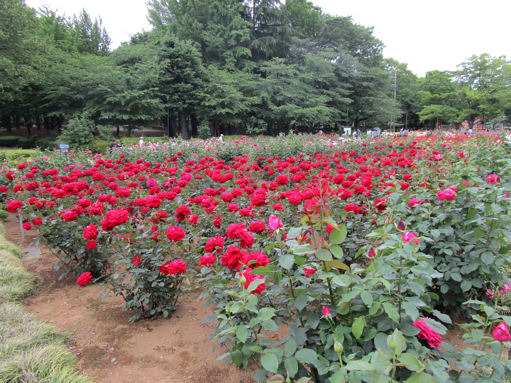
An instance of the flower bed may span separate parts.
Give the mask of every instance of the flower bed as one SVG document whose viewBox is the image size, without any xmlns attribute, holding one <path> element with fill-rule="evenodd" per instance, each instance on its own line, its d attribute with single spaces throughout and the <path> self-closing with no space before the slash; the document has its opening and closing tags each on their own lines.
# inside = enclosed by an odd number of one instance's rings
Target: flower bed
<svg viewBox="0 0 511 383">
<path fill-rule="evenodd" d="M 275 374 L 291 379 L 310 378 L 316 381 L 442 381 L 485 378 L 500 382 L 511 370 L 510 362 L 500 355 L 511 338 L 507 329 L 511 322 L 501 298 L 509 289 L 504 271 L 510 264 L 509 174 L 511 170 L 508 149 L 497 136 L 423 137 L 378 139 L 370 142 L 340 141 L 328 136 L 299 136 L 234 140 L 229 142 L 203 141 L 123 147 L 103 156 L 85 152 L 46 155 L 17 165 L 15 169 L 4 168 L 2 192 L 9 193 L 8 212 L 21 211 L 25 230 L 37 225 L 42 238 L 59 253 L 58 268 L 75 273 L 81 286 L 100 281 L 125 300 L 125 309 L 133 311 L 132 320 L 159 315 L 168 316 L 175 310 L 184 285 L 201 285 L 208 300 L 215 305 L 216 337 L 231 349 L 225 356 L 241 367 L 253 362 L 260 366 L 255 378 L 261 381 Z M 441 340 L 453 312 L 462 313 L 468 318 L 466 339 L 480 346 L 457 351 Z M 264 337 L 286 326 L 288 335 L 275 344 Z"/>
</svg>

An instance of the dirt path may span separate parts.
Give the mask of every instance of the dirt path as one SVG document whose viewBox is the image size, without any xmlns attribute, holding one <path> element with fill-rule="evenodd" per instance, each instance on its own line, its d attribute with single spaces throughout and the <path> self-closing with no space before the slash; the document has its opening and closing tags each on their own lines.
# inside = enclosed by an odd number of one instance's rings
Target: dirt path
<svg viewBox="0 0 511 383">
<path fill-rule="evenodd" d="M 223 361 L 215 360 L 224 350 L 211 351 L 215 343 L 208 342 L 214 324 L 202 324 L 203 320 L 210 315 L 209 309 L 203 308 L 203 301 L 197 301 L 198 293 L 188 293 L 181 298 L 178 310 L 171 319 L 141 320 L 132 325 L 128 321 L 130 313 L 122 311 L 122 298 L 109 296 L 103 301 L 99 297 L 104 288 L 91 284 L 83 288 L 77 285 L 74 278 L 66 278 L 57 282 L 59 274 L 52 269 L 56 259 L 44 245 L 40 245 L 42 258 L 25 262 L 25 267 L 38 278 L 36 294 L 23 301 L 29 311 L 36 313 L 41 320 L 54 324 L 69 334 L 70 343 L 69 347 L 78 359 L 79 369 L 99 383 L 177 382 L 226 383 L 253 383 L 253 372 L 240 370 L 233 366 L 225 366 Z M 26 233 L 26 239 L 22 241 L 16 221 L 12 215 L 6 224 L 7 237 L 22 248 L 29 246 L 36 236 L 34 229 Z"/>
</svg>

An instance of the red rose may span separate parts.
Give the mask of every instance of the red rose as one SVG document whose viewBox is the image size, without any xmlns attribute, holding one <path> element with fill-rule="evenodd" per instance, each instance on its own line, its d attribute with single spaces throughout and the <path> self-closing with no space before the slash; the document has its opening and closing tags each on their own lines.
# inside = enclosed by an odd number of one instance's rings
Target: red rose
<svg viewBox="0 0 511 383">
<path fill-rule="evenodd" d="M 82 287 L 88 284 L 93 278 L 90 272 L 84 272 L 78 277 L 77 281 L 76 281 L 78 285 L 82 286 Z"/>
<path fill-rule="evenodd" d="M 140 255 L 135 255 L 131 262 L 134 267 L 139 267 L 141 260 L 141 255 L 139 254 Z"/>
<path fill-rule="evenodd" d="M 23 206 L 23 202 L 18 200 L 11 200 L 13 201 L 9 201 L 6 208 L 7 211 L 12 213 L 16 211 L 19 208 Z"/>
<path fill-rule="evenodd" d="M 220 218 L 222 217 L 216 216 L 215 216 L 213 220 L 213 223 L 215 227 L 220 227 L 222 219 Z"/>
<path fill-rule="evenodd" d="M 175 214 L 177 221 L 180 222 L 184 221 L 188 215 L 189 216 L 191 213 L 191 212 L 188 206 L 184 205 L 177 207 Z"/>
<path fill-rule="evenodd" d="M 242 254 L 239 248 L 235 246 L 231 245 L 227 249 L 225 253 L 221 256 L 221 261 L 223 266 L 227 266 L 231 271 L 234 267 L 237 270 L 239 270 L 240 266 L 239 262 L 242 256 Z"/>
<path fill-rule="evenodd" d="M 88 240 L 92 241 L 97 239 L 98 231 L 96 225 L 95 225 L 91 223 L 83 229 L 83 237 Z"/>
<path fill-rule="evenodd" d="M 249 226 L 249 230 L 254 233 L 258 233 L 262 232 L 266 230 L 266 226 L 264 222 L 260 221 L 252 221 Z"/>
<path fill-rule="evenodd" d="M 185 263 L 182 259 L 178 259 L 174 261 L 168 261 L 160 266 L 159 269 L 162 274 L 166 275 L 181 274 L 187 270 L 187 267 Z"/>
<path fill-rule="evenodd" d="M 209 238 L 205 246 L 205 252 L 208 253 L 215 253 L 213 252 L 219 253 L 223 250 L 224 244 L 225 243 L 223 238 L 219 235 L 216 236 L 212 238 Z"/>
<path fill-rule="evenodd" d="M 197 214 L 193 214 L 189 217 L 188 222 L 189 224 L 194 225 L 198 223 L 199 217 Z"/>
<path fill-rule="evenodd" d="M 304 268 L 304 272 L 306 277 L 309 278 L 310 278 L 310 276 L 316 273 L 316 269 L 314 268 Z"/>
<path fill-rule="evenodd" d="M 184 231 L 181 227 L 177 226 L 170 226 L 166 231 L 167 238 L 172 241 L 177 242 L 182 240 L 185 236 L 186 235 Z"/>
<path fill-rule="evenodd" d="M 215 263 L 217 259 L 213 254 L 206 254 L 202 256 L 200 260 L 200 265 L 207 267 L 211 267 L 211 265 Z"/>
<path fill-rule="evenodd" d="M 30 222 L 26 222 L 22 224 L 23 228 L 23 229 L 27 230 L 27 231 L 31 229 L 32 227 Z"/>
<path fill-rule="evenodd" d="M 32 224 L 36 225 L 34 226 L 38 226 L 42 225 L 42 219 L 41 217 L 37 217 L 37 218 L 32 219 Z"/>
<path fill-rule="evenodd" d="M 88 241 L 86 245 L 87 249 L 93 249 L 97 247 L 97 242 L 92 240 L 90 241 Z"/>
<path fill-rule="evenodd" d="M 129 220 L 130 216 L 128 212 L 124 209 L 114 209 L 107 212 L 101 224 L 102 229 L 106 231 L 111 231 L 115 227 Z"/>
</svg>

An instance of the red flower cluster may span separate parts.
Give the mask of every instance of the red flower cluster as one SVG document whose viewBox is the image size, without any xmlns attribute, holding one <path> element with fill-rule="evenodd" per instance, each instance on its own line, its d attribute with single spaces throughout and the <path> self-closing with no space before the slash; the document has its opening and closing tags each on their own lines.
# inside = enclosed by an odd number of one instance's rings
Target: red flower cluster
<svg viewBox="0 0 511 383">
<path fill-rule="evenodd" d="M 102 229 L 106 231 L 110 231 L 117 226 L 122 224 L 128 221 L 130 217 L 129 213 L 125 209 L 119 208 L 121 209 L 114 209 L 107 212 L 101 224 Z"/>
<path fill-rule="evenodd" d="M 161 274 L 168 275 L 181 274 L 185 272 L 187 269 L 187 267 L 185 263 L 182 259 L 178 259 L 173 261 L 168 261 L 161 265 L 160 265 L 159 269 Z"/>
</svg>

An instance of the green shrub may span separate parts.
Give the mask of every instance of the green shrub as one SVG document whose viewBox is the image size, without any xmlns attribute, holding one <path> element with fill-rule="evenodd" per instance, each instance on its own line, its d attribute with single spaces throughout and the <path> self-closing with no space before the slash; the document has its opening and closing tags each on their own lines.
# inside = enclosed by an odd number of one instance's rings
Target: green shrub
<svg viewBox="0 0 511 383">
<path fill-rule="evenodd" d="M 0 146 L 5 147 L 17 147 L 25 149 L 35 148 L 36 147 L 36 143 L 35 139 L 18 136 L 2 136 L 4 137 L 0 137 Z"/>
<path fill-rule="evenodd" d="M 96 131 L 96 127 L 93 121 L 86 116 L 87 115 L 77 115 L 69 120 L 69 124 L 68 128 L 64 130 L 58 138 L 58 142 L 68 144 L 72 148 L 85 148 L 90 146 L 94 140 L 94 132 Z"/>
<path fill-rule="evenodd" d="M 211 132 L 208 125 L 206 124 L 201 124 L 198 128 L 198 137 L 201 139 L 207 139 L 211 137 Z"/>
<path fill-rule="evenodd" d="M 90 147 L 91 150 L 95 153 L 99 153 L 104 154 L 106 153 L 108 148 L 109 148 L 110 143 L 108 141 L 102 140 L 95 140 Z"/>
</svg>

